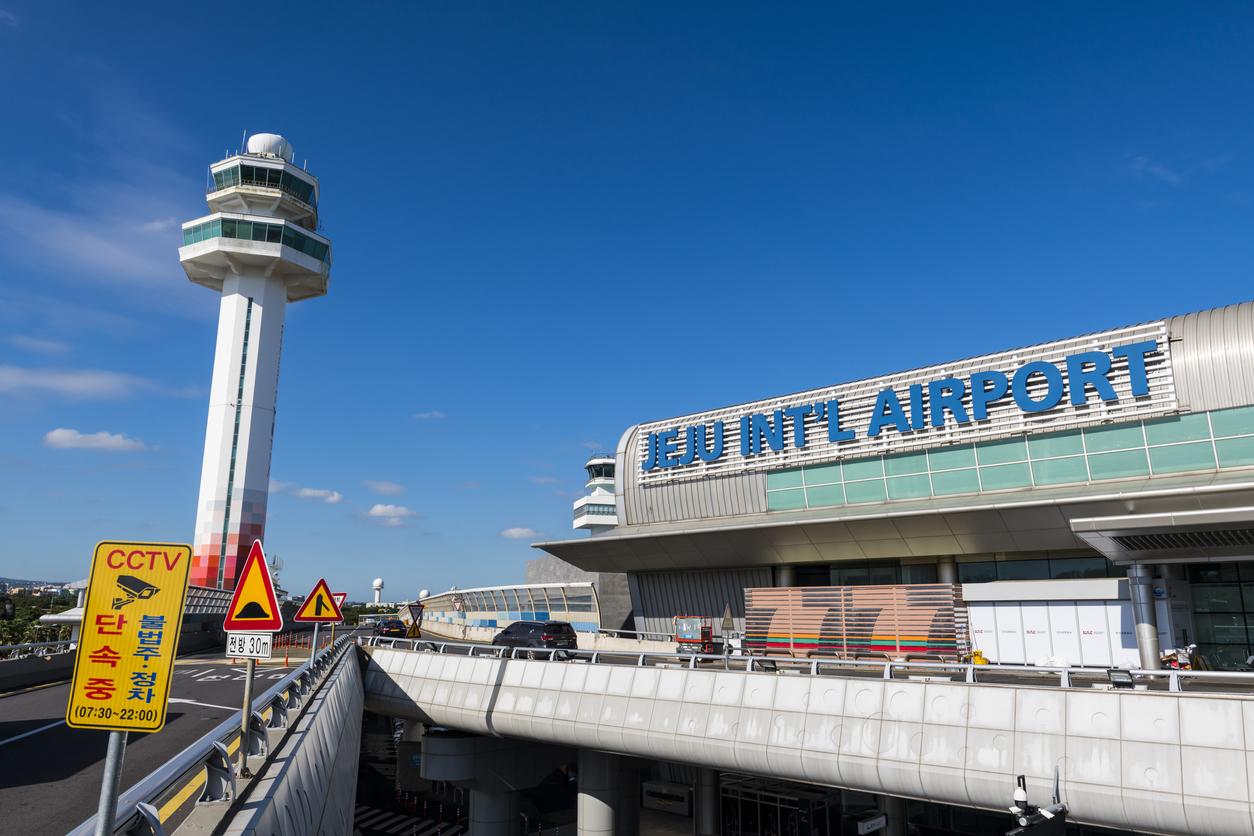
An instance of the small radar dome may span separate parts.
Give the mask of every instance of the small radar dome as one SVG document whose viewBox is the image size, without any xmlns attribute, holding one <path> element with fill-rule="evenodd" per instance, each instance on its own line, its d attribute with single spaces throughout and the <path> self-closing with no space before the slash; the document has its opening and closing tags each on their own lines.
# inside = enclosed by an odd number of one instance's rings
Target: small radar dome
<svg viewBox="0 0 1254 836">
<path fill-rule="evenodd" d="M 419 591 L 418 596 L 419 600 L 427 598 L 430 594 L 429 590 L 424 588 Z"/>
<path fill-rule="evenodd" d="M 268 133 L 258 133 L 247 138 L 247 154 L 273 156 L 291 162 L 294 157 L 294 152 L 290 143 L 280 135 Z"/>
<path fill-rule="evenodd" d="M 379 590 L 384 588 L 384 582 L 382 578 L 375 578 L 372 583 L 372 589 Z"/>
</svg>

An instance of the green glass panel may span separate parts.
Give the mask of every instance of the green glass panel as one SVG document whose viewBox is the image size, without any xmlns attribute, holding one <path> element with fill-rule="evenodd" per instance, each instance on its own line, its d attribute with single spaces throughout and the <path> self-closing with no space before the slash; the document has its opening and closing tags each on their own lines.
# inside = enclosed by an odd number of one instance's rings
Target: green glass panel
<svg viewBox="0 0 1254 836">
<path fill-rule="evenodd" d="M 1092 480 L 1099 480 L 1121 478 L 1136 476 L 1146 476 L 1149 472 L 1148 462 L 1144 450 L 1131 450 L 1127 451 L 1091 455 L 1088 457 L 1091 476 Z"/>
<path fill-rule="evenodd" d="M 1218 438 L 1228 436 L 1254 434 L 1254 406 L 1213 411 L 1209 414 L 1214 437 Z"/>
<path fill-rule="evenodd" d="M 1028 464 L 1026 462 L 979 468 L 982 487 L 985 491 L 1027 487 L 1031 485 L 1031 477 Z"/>
<path fill-rule="evenodd" d="M 804 468 L 803 475 L 806 485 L 818 485 L 842 482 L 840 463 L 823 465 L 811 466 Z"/>
<path fill-rule="evenodd" d="M 772 511 L 805 509 L 805 492 L 801 489 L 790 489 L 792 490 L 773 491 L 767 493 L 768 510 Z"/>
<path fill-rule="evenodd" d="M 1143 432 L 1139 423 L 1092 428 L 1084 430 L 1086 448 L 1089 453 L 1128 449 L 1144 446 Z"/>
<path fill-rule="evenodd" d="M 844 505 L 844 491 L 842 486 L 838 484 L 825 485 L 808 487 L 806 491 L 809 507 L 821 507 Z"/>
<path fill-rule="evenodd" d="M 882 480 L 871 480 L 861 482 L 845 483 L 846 500 L 850 504 L 886 501 L 884 484 Z"/>
<path fill-rule="evenodd" d="M 790 488 L 802 487 L 802 474 L 800 469 L 789 469 L 791 470 L 776 471 L 767 473 L 766 484 L 768 491 Z"/>
<path fill-rule="evenodd" d="M 1088 474 L 1084 456 L 1072 456 L 1063 458 L 1051 459 L 1033 462 L 1032 469 L 1035 483 L 1039 486 L 1083 482 L 1088 480 Z"/>
<path fill-rule="evenodd" d="M 1004 561 L 996 563 L 998 580 L 1027 580 L 1048 579 L 1050 575 L 1050 566 L 1048 560 L 1040 559 L 1014 560 Z"/>
<path fill-rule="evenodd" d="M 933 471 L 975 466 L 975 457 L 972 445 L 961 445 L 929 451 L 928 455 L 930 467 Z"/>
<path fill-rule="evenodd" d="M 237 234 L 236 229 L 237 225 L 235 219 L 223 219 L 222 224 L 222 233 L 223 237 L 231 238 L 235 238 Z"/>
<path fill-rule="evenodd" d="M 917 452 L 886 457 L 884 461 L 886 473 L 890 476 L 899 476 L 926 473 L 928 468 L 927 455 L 923 452 Z"/>
<path fill-rule="evenodd" d="M 918 475 L 891 477 L 887 479 L 889 498 L 896 500 L 901 499 L 910 499 L 931 496 L 931 487 L 928 475 Z"/>
<path fill-rule="evenodd" d="M 1254 437 L 1241 438 L 1219 439 L 1214 442 L 1219 458 L 1220 468 L 1254 465 Z"/>
<path fill-rule="evenodd" d="M 1054 433 L 1029 438 L 1028 443 L 1030 454 L 1033 459 L 1082 454 L 1084 450 L 1082 435 L 1079 430 L 1066 432 Z"/>
<path fill-rule="evenodd" d="M 1027 457 L 1026 443 L 1020 438 L 1013 438 L 979 444 L 976 447 L 976 454 L 981 465 L 1026 461 Z"/>
<path fill-rule="evenodd" d="M 237 229 L 237 237 L 244 240 L 251 239 L 252 233 L 252 223 L 247 221 L 237 221 L 236 227 Z"/>
<path fill-rule="evenodd" d="M 997 567 L 995 562 L 987 561 L 986 562 L 958 563 L 959 582 L 964 583 L 982 583 L 993 582 L 997 580 Z"/>
<path fill-rule="evenodd" d="M 978 492 L 979 488 L 978 474 L 974 468 L 940 472 L 933 472 L 932 477 L 932 485 L 934 493 L 938 496 Z"/>
<path fill-rule="evenodd" d="M 1057 579 L 1099 578 L 1108 577 L 1110 566 L 1108 561 L 1102 557 L 1082 557 L 1078 558 L 1050 559 L 1050 577 Z"/>
<path fill-rule="evenodd" d="M 849 482 L 861 479 L 873 478 L 883 476 L 883 460 L 878 458 L 864 459 L 855 461 L 845 462 L 843 466 L 844 470 L 844 481 Z"/>
<path fill-rule="evenodd" d="M 1177 416 L 1145 422 L 1145 431 L 1147 443 L 1153 445 L 1209 439 L 1210 435 L 1209 423 L 1206 415 L 1202 413 Z"/>
<path fill-rule="evenodd" d="M 1186 471 L 1215 469 L 1214 452 L 1210 441 L 1198 442 L 1151 448 L 1150 459 L 1153 472 L 1157 474 Z"/>
</svg>

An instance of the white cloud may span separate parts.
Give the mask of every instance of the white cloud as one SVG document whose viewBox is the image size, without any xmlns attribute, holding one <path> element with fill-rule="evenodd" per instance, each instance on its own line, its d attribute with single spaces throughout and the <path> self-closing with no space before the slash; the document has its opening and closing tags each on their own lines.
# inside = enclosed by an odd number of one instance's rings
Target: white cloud
<svg viewBox="0 0 1254 836">
<path fill-rule="evenodd" d="M 0 9 L 0 24 L 13 27 L 17 27 L 19 23 L 19 18 L 12 12 L 4 9 Z"/>
<path fill-rule="evenodd" d="M 405 506 L 379 503 L 372 506 L 366 513 L 367 517 L 371 518 L 383 525 L 392 527 L 404 525 L 407 518 L 417 517 L 417 512 Z"/>
<path fill-rule="evenodd" d="M 363 484 L 369 489 L 374 492 L 381 495 L 390 496 L 398 495 L 404 492 L 404 486 L 398 483 L 384 480 L 364 480 Z"/>
<path fill-rule="evenodd" d="M 540 532 L 528 527 L 510 527 L 498 533 L 500 537 L 508 539 L 529 539 L 541 536 Z"/>
<path fill-rule="evenodd" d="M 339 504 L 343 499 L 342 493 L 328 489 L 318 489 L 298 486 L 294 483 L 271 479 L 269 483 L 269 492 L 273 494 L 287 494 L 300 499 L 313 500 L 319 500 L 329 504 Z"/>
<path fill-rule="evenodd" d="M 164 232 L 181 226 L 180 222 L 175 218 L 173 216 L 155 219 L 141 224 L 138 227 L 141 232 Z"/>
<path fill-rule="evenodd" d="M 302 487 L 295 490 L 292 494 L 296 497 L 302 499 L 310 499 L 321 500 L 328 504 L 337 504 L 341 502 L 343 497 L 339 492 L 327 489 L 317 489 Z"/>
<path fill-rule="evenodd" d="M 141 441 L 119 434 L 100 432 L 85 434 L 74 429 L 58 428 L 48 432 L 44 437 L 44 444 L 49 447 L 59 449 L 85 449 L 118 452 L 132 452 L 144 450 L 146 445 Z"/>
<path fill-rule="evenodd" d="M 442 419 L 446 417 L 444 412 L 437 410 L 430 411 L 414 413 L 413 418 L 420 420 L 429 420 Z"/>
<path fill-rule="evenodd" d="M 531 482 L 538 485 L 548 485 L 557 483 L 558 479 L 552 476 L 545 475 L 529 477 Z"/>
<path fill-rule="evenodd" d="M 1137 178 L 1155 180 L 1172 185 L 1181 185 L 1184 181 L 1184 177 L 1180 172 L 1145 155 L 1140 155 L 1129 161 L 1125 167 L 1125 172 Z"/>
<path fill-rule="evenodd" d="M 25 351 L 47 354 L 64 354 L 69 352 L 70 346 L 61 340 L 39 338 L 16 334 L 6 338 L 7 342 L 15 347 Z"/>
<path fill-rule="evenodd" d="M 140 390 L 149 390 L 157 388 L 153 382 L 130 374 L 100 370 L 84 369 L 57 370 L 51 369 L 34 369 L 0 364 L 0 393 L 20 394 L 25 393 L 49 393 L 75 398 L 115 398 L 124 397 Z"/>
<path fill-rule="evenodd" d="M 594 452 L 601 452 L 604 448 L 599 441 L 585 441 L 580 445 L 584 448 Z"/>
</svg>

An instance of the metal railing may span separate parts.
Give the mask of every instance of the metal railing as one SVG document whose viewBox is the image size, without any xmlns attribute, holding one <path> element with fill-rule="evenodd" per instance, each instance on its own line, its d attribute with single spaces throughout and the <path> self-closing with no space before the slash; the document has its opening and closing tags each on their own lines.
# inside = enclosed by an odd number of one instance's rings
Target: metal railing
<svg viewBox="0 0 1254 836">
<path fill-rule="evenodd" d="M 240 733 L 241 723 L 240 710 L 236 712 L 119 796 L 114 833 L 129 833 L 138 826 L 146 825 L 150 833 L 161 836 L 165 833 L 155 805 L 170 788 L 199 769 L 205 769 L 205 787 L 197 803 L 230 802 L 238 793 L 235 765 L 227 747 Z M 291 673 L 253 700 L 248 740 L 241 743 L 251 755 L 266 752 L 266 730 L 272 728 L 288 728 L 296 713 L 308 704 L 307 698 L 314 692 L 345 650 L 353 645 L 350 637 L 344 636 L 312 657 L 307 663 Z M 68 836 L 92 836 L 97 819 L 94 815 L 69 832 Z M 262 714 L 268 707 L 272 712 L 268 721 Z"/>
<path fill-rule="evenodd" d="M 605 635 L 616 638 L 623 638 L 643 640 L 652 640 L 673 642 L 675 639 L 673 633 L 661 632 L 637 631 L 618 629 L 601 628 L 596 632 L 601 635 Z"/>
<path fill-rule="evenodd" d="M 964 683 L 1038 687 L 1116 687 L 1110 675 L 1111 669 L 1128 673 L 1135 687 L 1177 692 L 1254 694 L 1254 672 L 1118 669 L 920 661 L 899 661 L 868 659 L 852 660 L 820 658 L 803 659 L 749 655 L 715 655 L 653 652 L 571 650 L 544 648 L 516 648 L 423 639 L 397 639 L 370 636 L 357 639 L 361 646 L 378 646 L 446 654 L 511 659 L 527 658 L 574 663 L 607 664 L 641 667 L 660 667 L 823 676 L 850 676 L 890 680 L 959 681 Z M 1227 684 L 1242 686 L 1226 690 Z"/>
<path fill-rule="evenodd" d="M 67 640 L 39 642 L 20 644 L 0 645 L 0 661 L 35 656 L 48 656 L 60 654 L 73 650 L 77 646 L 77 641 Z"/>
</svg>

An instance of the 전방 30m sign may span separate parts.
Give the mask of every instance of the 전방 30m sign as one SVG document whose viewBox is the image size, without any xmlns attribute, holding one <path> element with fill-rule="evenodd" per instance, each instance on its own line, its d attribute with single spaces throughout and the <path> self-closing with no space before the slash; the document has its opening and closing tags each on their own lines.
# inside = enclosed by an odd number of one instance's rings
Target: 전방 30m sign
<svg viewBox="0 0 1254 836">
<path fill-rule="evenodd" d="M 234 658 L 249 658 L 263 660 L 269 660 L 272 656 L 273 634 L 268 632 L 230 632 L 227 637 L 226 656 Z"/>
</svg>

